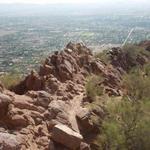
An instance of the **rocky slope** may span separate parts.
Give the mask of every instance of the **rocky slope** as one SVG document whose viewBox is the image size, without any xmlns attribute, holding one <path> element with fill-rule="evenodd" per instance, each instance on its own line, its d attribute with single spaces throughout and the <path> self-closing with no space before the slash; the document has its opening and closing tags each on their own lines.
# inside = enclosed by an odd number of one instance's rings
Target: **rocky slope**
<svg viewBox="0 0 150 150">
<path fill-rule="evenodd" d="M 98 83 L 104 85 L 104 91 L 110 95 L 122 95 L 121 76 L 124 71 L 126 71 L 126 56 L 122 55 L 121 50 L 117 48 L 110 52 L 112 64 L 108 66 L 100 60 L 94 57 L 89 49 L 81 43 L 73 44 L 74 43 L 69 43 L 64 50 L 50 55 L 41 66 L 38 72 L 33 71 L 23 80 L 18 85 L 14 85 L 10 90 L 5 89 L 1 82 L 0 87 L 0 149 L 5 150 L 27 150 L 25 149 L 34 150 L 74 150 L 76 149 L 81 150 L 96 149 L 90 145 L 90 140 L 86 137 L 91 134 L 91 139 L 98 131 L 98 126 L 91 121 L 91 114 L 98 114 L 103 118 L 104 114 L 103 110 L 99 109 L 91 111 L 84 107 L 84 100 L 86 96 L 85 87 L 87 77 L 92 74 L 101 75 L 104 77 L 103 83 Z"/>
</svg>

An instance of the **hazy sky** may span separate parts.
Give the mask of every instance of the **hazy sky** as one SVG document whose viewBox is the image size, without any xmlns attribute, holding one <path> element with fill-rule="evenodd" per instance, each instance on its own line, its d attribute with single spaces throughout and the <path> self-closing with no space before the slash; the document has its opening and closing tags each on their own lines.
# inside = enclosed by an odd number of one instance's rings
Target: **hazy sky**
<svg viewBox="0 0 150 150">
<path fill-rule="evenodd" d="M 121 3 L 123 2 L 128 3 L 132 2 L 132 3 L 136 2 L 134 3 L 148 3 L 150 0 L 0 0 L 0 3 L 28 3 L 33 4 L 31 3 L 36 4 L 40 4 L 55 3 Z"/>
</svg>

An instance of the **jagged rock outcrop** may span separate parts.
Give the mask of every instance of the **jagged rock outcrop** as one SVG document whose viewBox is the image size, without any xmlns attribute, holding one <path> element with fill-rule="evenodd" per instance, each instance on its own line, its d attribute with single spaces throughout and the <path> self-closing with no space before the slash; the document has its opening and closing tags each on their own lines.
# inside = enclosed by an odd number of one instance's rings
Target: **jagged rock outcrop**
<svg viewBox="0 0 150 150">
<path fill-rule="evenodd" d="M 5 90 L 1 85 L 0 104 L 0 113 L 3 117 L 0 118 L 0 123 L 3 130 L 9 135 L 13 137 L 12 143 L 13 144 L 9 143 L 9 139 L 5 141 L 5 143 L 1 149 L 5 149 L 5 145 L 10 147 L 12 149 L 35 149 L 44 150 L 49 149 L 60 150 L 64 149 L 68 150 L 81 149 L 90 149 L 90 147 L 83 138 L 80 132 L 79 124 L 77 120 L 77 113 L 83 109 L 82 102 L 84 96 L 85 90 L 84 84 L 86 83 L 85 77 L 90 74 L 95 73 L 95 74 L 102 73 L 105 69 L 104 65 L 101 61 L 94 58 L 90 50 L 85 46 L 81 43 L 75 44 L 69 43 L 64 50 L 60 52 L 56 52 L 48 57 L 40 68 L 39 73 L 33 71 L 22 81 L 17 85 L 11 87 L 11 91 Z M 0 142 L 4 142 L 0 140 Z"/>
<path fill-rule="evenodd" d="M 92 74 L 102 75 L 104 79 L 103 82 L 96 84 L 103 85 L 105 92 L 109 95 L 121 95 L 121 83 L 122 79 L 121 76 L 128 67 L 129 62 L 133 65 L 132 61 L 129 61 L 119 48 L 114 49 L 110 53 L 112 59 L 112 63 L 109 66 L 105 64 L 100 60 L 94 57 L 89 49 L 84 44 L 80 43 L 77 44 L 69 43 L 64 50 L 50 55 L 40 67 L 39 73 L 32 71 L 26 78 L 17 85 L 11 86 L 11 91 L 7 90 L 0 84 L 0 149 L 5 150 L 9 149 L 22 150 L 30 149 L 33 150 L 76 150 L 74 149 L 83 150 L 90 150 L 90 143 L 86 138 L 86 134 L 95 134 L 99 131 L 98 126 L 91 121 L 91 115 L 94 114 L 103 118 L 105 114 L 102 109 L 98 108 L 91 110 L 84 108 L 84 104 L 86 77 Z M 143 60 L 139 57 L 140 62 Z"/>
<path fill-rule="evenodd" d="M 55 94 L 60 95 L 60 98 L 64 100 L 72 97 L 78 93 L 77 86 L 77 84 L 82 85 L 84 85 L 85 81 L 85 77 L 89 75 L 90 74 L 101 74 L 104 76 L 105 80 L 103 84 L 105 85 L 106 89 L 105 91 L 111 95 L 119 95 L 121 94 L 120 90 L 121 90 L 119 85 L 120 83 L 120 75 L 117 70 L 116 70 L 112 67 L 108 67 L 101 61 L 93 56 L 90 50 L 85 46 L 81 43 L 76 44 L 70 43 L 69 43 L 64 50 L 60 52 L 56 52 L 48 57 L 40 68 L 39 73 L 31 72 L 31 74 L 25 78 L 25 80 L 20 83 L 12 88 L 14 92 L 19 94 L 23 94 L 30 90 L 44 90 L 54 95 Z M 70 94 L 67 94 L 66 91 L 70 91 Z M 114 54 L 110 54 L 113 55 L 114 57 Z M 115 63 L 112 64 L 115 65 Z M 115 49 L 114 52 L 115 54 Z"/>
<path fill-rule="evenodd" d="M 143 50 L 142 52 L 137 52 L 136 54 L 134 48 L 139 49 L 139 47 L 129 47 L 128 50 L 125 51 L 118 47 L 116 48 L 117 47 L 113 48 L 112 49 L 109 53 L 111 59 L 111 63 L 113 66 L 114 67 L 121 72 L 126 71 L 126 72 L 129 71 L 129 70 L 137 65 L 143 65 L 147 62 L 148 62 L 150 58 L 149 59 L 149 54 L 144 53 L 144 49 Z M 146 48 L 145 46 L 141 44 L 142 48 Z"/>
</svg>

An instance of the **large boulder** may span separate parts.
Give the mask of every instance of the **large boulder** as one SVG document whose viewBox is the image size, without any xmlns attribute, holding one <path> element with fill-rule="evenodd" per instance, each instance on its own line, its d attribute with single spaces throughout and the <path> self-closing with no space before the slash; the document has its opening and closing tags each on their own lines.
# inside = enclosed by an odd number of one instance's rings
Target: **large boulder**
<svg viewBox="0 0 150 150">
<path fill-rule="evenodd" d="M 46 119 L 49 120 L 54 119 L 63 124 L 67 124 L 68 125 L 70 124 L 68 120 L 68 111 L 69 105 L 64 102 L 65 101 L 59 100 L 56 100 L 52 101 L 49 105 L 48 111 L 44 114 Z"/>
<path fill-rule="evenodd" d="M 73 150 L 77 150 L 75 149 L 79 148 L 80 144 L 83 139 L 82 135 L 81 135 L 78 133 L 74 131 L 68 127 L 64 125 L 60 124 L 56 125 L 55 125 L 52 131 L 52 139 L 57 142 Z"/>
</svg>

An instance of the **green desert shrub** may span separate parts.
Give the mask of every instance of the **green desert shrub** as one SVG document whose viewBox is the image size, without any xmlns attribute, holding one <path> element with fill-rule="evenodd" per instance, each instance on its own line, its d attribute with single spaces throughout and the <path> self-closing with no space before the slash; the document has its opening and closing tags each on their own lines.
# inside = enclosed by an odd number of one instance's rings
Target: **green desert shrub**
<svg viewBox="0 0 150 150">
<path fill-rule="evenodd" d="M 150 120 L 147 118 L 149 117 L 147 113 L 144 109 L 145 104 L 141 103 L 135 103 L 130 101 L 126 98 L 124 98 L 119 102 L 115 104 L 116 105 L 110 103 L 107 107 L 109 114 L 105 119 L 103 122 L 101 131 L 103 131 L 99 135 L 96 140 L 96 142 L 102 150 L 106 149 L 111 150 L 149 150 L 150 148 L 150 132 L 149 128 L 150 124 Z"/>
<path fill-rule="evenodd" d="M 17 72 L 11 72 L 13 73 L 8 73 L 0 76 L 0 80 L 4 86 L 4 87 L 8 89 L 12 86 L 17 84 L 17 82 L 18 84 L 20 80 L 21 82 L 21 75 Z"/>
<path fill-rule="evenodd" d="M 144 64 L 143 69 L 135 68 L 137 69 L 132 69 L 128 75 L 127 73 L 124 77 L 124 80 L 123 80 L 125 88 L 127 93 L 126 94 L 133 100 L 141 100 L 146 99 L 150 100 L 150 79 L 149 72 L 150 72 L 148 68 L 150 68 L 150 64 L 149 66 L 145 65 Z"/>
<path fill-rule="evenodd" d="M 96 100 L 96 97 L 102 95 L 103 93 L 103 88 L 100 84 L 102 81 L 103 83 L 103 79 L 100 75 L 98 76 L 95 75 L 88 77 L 87 81 L 88 80 L 86 84 L 86 92 L 87 96 L 91 98 L 92 100 Z"/>
<path fill-rule="evenodd" d="M 146 64 L 143 66 L 143 71 L 145 74 L 145 76 L 150 77 L 150 62 Z"/>
</svg>

